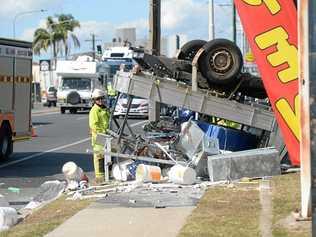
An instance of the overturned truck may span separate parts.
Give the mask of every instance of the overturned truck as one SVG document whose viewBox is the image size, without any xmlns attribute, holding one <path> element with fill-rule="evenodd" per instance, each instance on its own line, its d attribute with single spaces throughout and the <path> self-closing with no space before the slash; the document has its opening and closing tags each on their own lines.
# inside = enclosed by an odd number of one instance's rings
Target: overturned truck
<svg viewBox="0 0 316 237">
<path fill-rule="evenodd" d="M 255 133 L 259 141 L 256 147 L 275 147 L 279 152 L 280 158 L 285 157 L 286 150 L 280 135 L 278 127 L 264 88 L 261 79 L 243 71 L 243 64 L 241 52 L 235 44 L 227 40 L 219 39 L 208 42 L 197 40 L 191 41 L 184 45 L 176 58 L 170 58 L 152 55 L 141 49 L 134 48 L 134 58 L 140 67 L 136 67 L 130 72 L 119 71 L 114 78 L 114 87 L 118 92 L 130 95 L 127 104 L 125 120 L 120 125 L 112 118 L 117 127 L 116 134 L 118 143 L 126 138 L 130 142 L 121 145 L 118 154 L 130 150 L 136 159 L 140 142 L 136 142 L 138 137 L 128 124 L 128 113 L 131 107 L 133 96 L 141 97 L 153 101 L 177 107 L 183 107 L 210 117 L 237 122 L 241 131 Z M 126 127 L 132 136 L 129 139 L 124 131 Z M 192 163 L 187 155 L 186 162 Z M 114 155 L 118 157 L 123 157 L 119 154 Z M 113 125 L 111 130 L 115 131 Z M 172 142 L 168 145 L 172 147 Z"/>
<path fill-rule="evenodd" d="M 188 42 L 182 46 L 176 58 L 169 58 L 162 56 L 157 56 L 149 54 L 141 49 L 134 48 L 134 60 L 145 70 L 149 71 L 158 76 L 172 78 L 178 81 L 182 81 L 188 84 L 192 85 L 192 77 L 196 76 L 198 88 L 206 89 L 227 98 L 247 96 L 260 99 L 266 99 L 267 95 L 262 82 L 261 78 L 242 71 L 243 65 L 243 59 L 239 48 L 232 42 L 226 39 L 216 39 L 208 42 L 201 40 L 193 40 Z M 196 69 L 196 75 L 194 72 Z"/>
</svg>

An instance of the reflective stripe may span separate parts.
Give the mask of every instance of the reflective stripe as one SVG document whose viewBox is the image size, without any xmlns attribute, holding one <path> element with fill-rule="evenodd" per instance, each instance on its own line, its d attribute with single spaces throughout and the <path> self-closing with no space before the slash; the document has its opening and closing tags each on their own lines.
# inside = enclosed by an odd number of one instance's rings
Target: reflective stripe
<svg viewBox="0 0 316 237">
<path fill-rule="evenodd" d="M 15 130 L 14 121 L 14 117 L 13 113 L 0 113 L 0 128 L 2 123 L 5 120 L 9 121 L 13 134 Z"/>
<path fill-rule="evenodd" d="M 15 82 L 18 83 L 30 83 L 32 79 L 31 77 L 22 76 L 18 76 L 15 78 Z M 14 78 L 13 76 L 0 75 L 0 84 L 1 82 L 6 83 L 12 83 Z"/>
<path fill-rule="evenodd" d="M 13 76 L 8 76 L 0 75 L 0 82 L 7 82 L 5 83 L 13 82 Z"/>
</svg>

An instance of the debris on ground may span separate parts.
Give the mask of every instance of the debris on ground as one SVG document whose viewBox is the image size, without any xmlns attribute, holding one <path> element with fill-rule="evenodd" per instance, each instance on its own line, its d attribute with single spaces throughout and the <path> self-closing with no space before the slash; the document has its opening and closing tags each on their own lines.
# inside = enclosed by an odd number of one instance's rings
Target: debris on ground
<svg viewBox="0 0 316 237">
<path fill-rule="evenodd" d="M 0 207 L 0 232 L 6 230 L 7 230 L 18 222 L 18 214 L 16 210 L 14 208 L 10 207 Z"/>
<path fill-rule="evenodd" d="M 21 210 L 20 211 L 24 216 L 28 215 L 33 210 L 47 204 L 48 203 L 60 197 L 65 190 L 66 185 L 65 182 L 61 182 L 61 181 L 56 180 L 54 181 L 47 181 L 42 184 L 39 188 L 38 192 L 28 204 Z"/>
<path fill-rule="evenodd" d="M 71 190 L 76 190 L 79 188 L 84 188 L 88 186 L 89 179 L 88 178 L 84 173 L 82 169 L 83 168 L 78 167 L 75 162 L 70 161 L 70 162 L 65 163 L 62 168 L 62 171 L 64 175 L 67 182 L 67 185 L 66 189 Z"/>
</svg>

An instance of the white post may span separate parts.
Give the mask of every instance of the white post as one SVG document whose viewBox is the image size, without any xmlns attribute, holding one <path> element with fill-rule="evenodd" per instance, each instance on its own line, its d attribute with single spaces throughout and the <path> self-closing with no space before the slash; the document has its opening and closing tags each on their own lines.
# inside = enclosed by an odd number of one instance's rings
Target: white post
<svg viewBox="0 0 316 237">
<path fill-rule="evenodd" d="M 105 150 L 104 155 L 104 162 L 105 178 L 105 182 L 108 182 L 109 180 L 109 165 L 111 162 L 111 143 L 112 137 L 110 136 L 106 136 L 106 140 L 104 150 Z"/>
<path fill-rule="evenodd" d="M 311 141 L 311 137 L 310 130 L 311 132 L 310 121 L 310 81 L 309 66 L 310 62 L 309 45 L 309 20 L 308 1 L 299 1 L 298 12 L 299 29 L 298 30 L 298 38 L 299 56 L 298 54 L 300 64 L 299 67 L 299 80 L 300 104 L 300 114 L 301 136 L 300 148 L 301 180 L 301 217 L 306 218 L 311 216 Z"/>
<path fill-rule="evenodd" d="M 208 13 L 209 11 L 208 17 L 209 15 L 209 28 L 208 26 L 209 34 L 209 40 L 213 40 L 215 38 L 215 34 L 214 19 L 214 0 L 209 0 L 209 9 Z"/>
</svg>

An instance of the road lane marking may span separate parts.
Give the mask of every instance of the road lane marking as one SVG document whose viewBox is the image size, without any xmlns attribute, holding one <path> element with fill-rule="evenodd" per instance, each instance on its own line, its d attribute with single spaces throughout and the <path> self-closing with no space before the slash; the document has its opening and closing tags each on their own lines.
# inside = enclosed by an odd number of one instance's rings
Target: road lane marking
<svg viewBox="0 0 316 237">
<path fill-rule="evenodd" d="M 135 123 L 131 124 L 130 127 L 133 127 L 144 124 L 148 122 L 148 120 L 144 120 L 146 121 L 142 121 Z"/>
<path fill-rule="evenodd" d="M 84 117 L 80 117 L 76 119 L 77 121 L 81 120 L 88 119 L 88 116 Z"/>
<path fill-rule="evenodd" d="M 90 136 L 89 138 L 86 138 L 73 143 L 57 147 L 43 152 L 34 154 L 23 158 L 18 160 L 13 161 L 2 165 L 1 164 L 0 169 L 3 168 L 16 164 L 20 163 L 24 161 L 39 157 L 47 153 L 49 153 L 60 150 L 83 143 L 87 141 L 91 140 Z"/>
<path fill-rule="evenodd" d="M 55 114 L 59 114 L 59 112 L 51 112 L 49 113 L 38 113 L 32 114 L 32 117 L 37 117 L 49 115 Z"/>
</svg>

